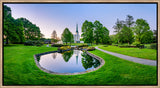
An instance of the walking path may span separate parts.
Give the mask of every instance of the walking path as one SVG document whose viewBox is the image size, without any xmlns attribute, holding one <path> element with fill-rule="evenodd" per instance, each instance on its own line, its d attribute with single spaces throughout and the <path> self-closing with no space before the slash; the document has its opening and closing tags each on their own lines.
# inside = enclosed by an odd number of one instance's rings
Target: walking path
<svg viewBox="0 0 160 88">
<path fill-rule="evenodd" d="M 156 66 L 157 66 L 157 61 L 155 60 L 150 60 L 138 58 L 124 55 L 116 53 L 111 52 L 104 50 L 101 49 L 97 47 L 94 47 L 97 49 L 104 52 L 115 56 L 120 58 L 134 62 L 147 65 Z"/>
</svg>

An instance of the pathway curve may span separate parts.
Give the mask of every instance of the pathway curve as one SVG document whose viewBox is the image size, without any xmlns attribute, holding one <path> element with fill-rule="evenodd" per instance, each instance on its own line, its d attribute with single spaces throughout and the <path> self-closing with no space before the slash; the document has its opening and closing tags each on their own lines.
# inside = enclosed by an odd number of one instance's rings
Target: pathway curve
<svg viewBox="0 0 160 88">
<path fill-rule="evenodd" d="M 95 48 L 106 53 L 113 55 L 120 58 L 134 62 L 147 65 L 156 66 L 157 66 L 157 61 L 155 60 L 150 60 L 138 58 L 124 55 L 116 53 L 111 52 L 109 51 L 103 50 L 99 48 L 96 46 Z"/>
</svg>

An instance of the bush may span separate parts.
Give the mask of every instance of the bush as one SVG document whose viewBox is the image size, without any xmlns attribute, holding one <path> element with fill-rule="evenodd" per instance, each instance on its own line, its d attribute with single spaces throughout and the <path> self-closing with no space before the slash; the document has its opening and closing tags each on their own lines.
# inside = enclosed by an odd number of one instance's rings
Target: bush
<svg viewBox="0 0 160 88">
<path fill-rule="evenodd" d="M 61 46 L 63 47 L 59 47 L 58 50 L 67 50 L 72 48 L 69 46 Z"/>
<path fill-rule="evenodd" d="M 76 46 L 79 48 L 82 47 L 88 47 L 88 45 L 87 44 L 84 44 Z"/>
<path fill-rule="evenodd" d="M 150 49 L 157 49 L 157 44 L 156 43 L 152 43 L 150 47 L 152 48 Z"/>
<path fill-rule="evenodd" d="M 50 46 L 54 47 L 58 47 L 67 46 L 69 45 L 57 44 L 53 44 Z"/>
<path fill-rule="evenodd" d="M 42 46 L 43 44 L 41 41 L 37 40 L 29 40 L 25 42 L 24 45 L 27 46 Z"/>
<path fill-rule="evenodd" d="M 136 41 L 131 44 L 134 45 L 140 44 L 140 42 Z"/>
<path fill-rule="evenodd" d="M 34 46 L 34 42 L 30 40 L 27 41 L 23 44 L 26 46 Z"/>
<path fill-rule="evenodd" d="M 89 47 L 88 46 L 87 51 L 91 51 L 95 50 L 95 47 Z"/>
<path fill-rule="evenodd" d="M 141 49 L 145 47 L 144 46 L 143 44 L 137 44 L 136 46 Z"/>
</svg>

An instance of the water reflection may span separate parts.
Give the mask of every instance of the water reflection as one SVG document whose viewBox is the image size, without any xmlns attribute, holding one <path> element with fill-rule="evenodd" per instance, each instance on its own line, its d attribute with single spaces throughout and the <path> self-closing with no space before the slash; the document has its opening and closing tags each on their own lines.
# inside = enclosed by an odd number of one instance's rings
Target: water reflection
<svg viewBox="0 0 160 88">
<path fill-rule="evenodd" d="M 83 58 L 82 59 L 82 63 L 84 68 L 87 69 L 92 67 L 93 66 L 95 68 L 99 66 L 100 64 L 100 62 L 96 59 L 95 59 L 92 57 L 88 55 L 87 56 L 87 52 L 86 54 L 85 52 L 81 54 Z"/>
<path fill-rule="evenodd" d="M 63 58 L 65 62 L 68 62 L 71 57 L 72 57 L 73 53 L 73 51 L 71 49 L 70 51 L 66 51 L 62 53 L 61 53 Z"/>
<path fill-rule="evenodd" d="M 68 51 L 61 53 L 56 53 L 58 52 L 48 54 L 42 55 L 38 57 L 37 58 L 38 63 L 39 61 L 40 66 L 48 70 L 53 72 L 66 73 L 70 73 L 81 72 L 95 68 L 99 66 L 100 64 L 100 63 L 97 59 L 93 58 L 84 52 L 83 52 L 79 50 L 71 50 L 73 51 Z"/>
<path fill-rule="evenodd" d="M 52 53 L 53 59 L 56 59 L 57 53 Z"/>
</svg>

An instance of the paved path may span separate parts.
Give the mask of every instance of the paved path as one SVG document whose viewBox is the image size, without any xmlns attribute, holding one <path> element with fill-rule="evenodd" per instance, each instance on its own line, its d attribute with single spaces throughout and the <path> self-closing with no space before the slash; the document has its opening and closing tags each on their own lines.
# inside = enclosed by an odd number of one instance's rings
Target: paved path
<svg viewBox="0 0 160 88">
<path fill-rule="evenodd" d="M 104 50 L 101 49 L 97 47 L 94 47 L 97 49 L 104 52 L 112 55 L 120 58 L 134 62 L 147 65 L 156 66 L 157 66 L 157 64 L 156 60 L 150 60 L 138 58 L 124 55 L 116 53 L 111 52 Z"/>
</svg>

